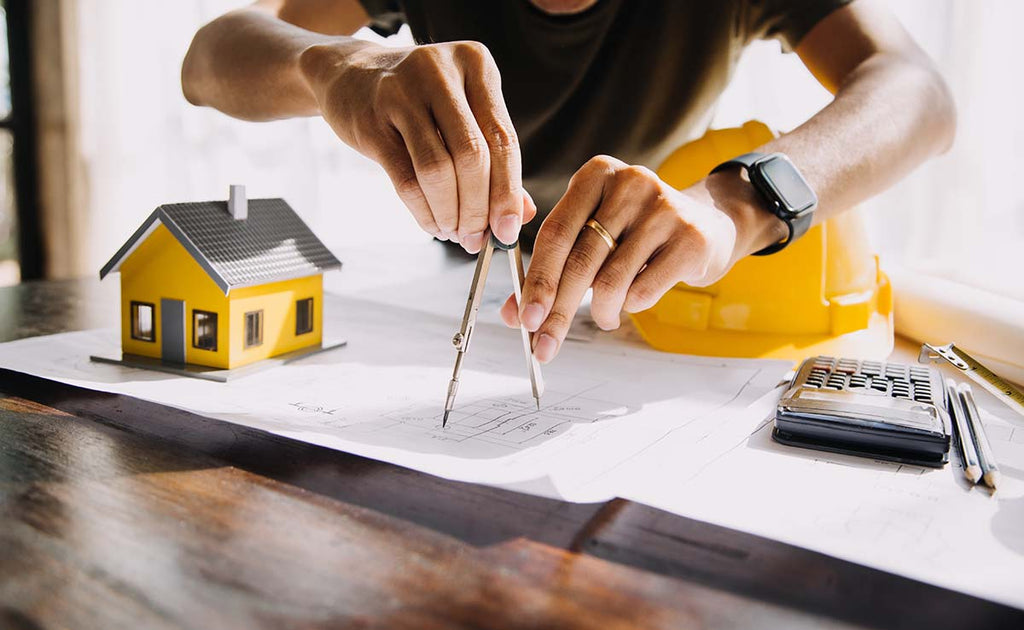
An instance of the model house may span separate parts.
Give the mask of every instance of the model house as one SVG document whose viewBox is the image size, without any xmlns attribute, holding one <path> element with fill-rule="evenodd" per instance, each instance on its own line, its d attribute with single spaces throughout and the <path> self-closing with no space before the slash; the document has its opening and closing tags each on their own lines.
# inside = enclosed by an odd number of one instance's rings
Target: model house
<svg viewBox="0 0 1024 630">
<path fill-rule="evenodd" d="M 155 210 L 101 270 L 101 279 L 114 272 L 121 272 L 121 306 L 122 352 L 126 360 L 135 357 L 158 359 L 164 364 L 230 369 L 263 359 L 306 349 L 319 349 L 322 342 L 322 273 L 342 265 L 283 199 L 246 199 L 244 186 L 231 186 L 229 200 L 161 205 Z"/>
</svg>

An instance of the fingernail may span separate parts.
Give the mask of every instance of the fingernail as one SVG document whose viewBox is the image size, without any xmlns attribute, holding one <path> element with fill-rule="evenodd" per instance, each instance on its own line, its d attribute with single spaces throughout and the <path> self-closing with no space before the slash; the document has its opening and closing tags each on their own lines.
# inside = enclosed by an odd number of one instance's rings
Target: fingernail
<svg viewBox="0 0 1024 630">
<path fill-rule="evenodd" d="M 456 232 L 452 231 L 445 231 L 444 236 L 445 240 L 455 243 L 459 240 Z"/>
<path fill-rule="evenodd" d="M 498 224 L 495 229 L 495 235 L 504 244 L 509 245 L 513 243 L 518 239 L 518 235 L 521 225 L 521 220 L 519 216 L 515 215 L 507 215 L 499 220 Z"/>
<path fill-rule="evenodd" d="M 528 331 L 533 332 L 537 330 L 543 321 L 543 307 L 537 303 L 531 303 L 526 306 L 521 314 L 521 320 L 524 326 Z"/>
<path fill-rule="evenodd" d="M 462 241 L 463 247 L 472 253 L 479 251 L 482 248 L 484 233 L 482 232 L 476 232 L 466 236 Z"/>
<path fill-rule="evenodd" d="M 542 363 L 547 363 L 554 357 L 557 350 L 557 343 L 555 338 L 543 332 L 538 339 L 534 350 L 534 354 L 538 361 Z"/>
</svg>

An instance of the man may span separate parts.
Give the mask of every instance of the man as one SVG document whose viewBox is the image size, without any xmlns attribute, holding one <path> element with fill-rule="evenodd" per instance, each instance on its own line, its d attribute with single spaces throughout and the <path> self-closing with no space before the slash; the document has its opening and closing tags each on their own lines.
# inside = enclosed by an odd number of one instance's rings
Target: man
<svg viewBox="0 0 1024 630">
<path fill-rule="evenodd" d="M 593 286 L 592 315 L 601 328 L 617 328 L 621 312 L 647 309 L 678 281 L 698 286 L 714 283 L 741 257 L 778 249 L 807 228 L 774 211 L 762 188 L 756 191 L 743 168 L 724 168 L 685 190 L 673 190 L 650 170 L 678 146 L 702 134 L 744 46 L 756 38 L 779 38 L 835 96 L 834 101 L 798 128 L 758 149 L 762 154 L 784 153 L 793 164 L 780 180 L 806 181 L 820 202 L 810 221 L 819 222 L 884 189 L 928 158 L 949 148 L 954 134 L 955 112 L 949 91 L 929 60 L 884 6 L 871 0 L 361 0 L 266 0 L 219 18 L 198 31 L 183 65 L 183 89 L 188 100 L 250 121 L 321 114 L 343 141 L 381 164 L 422 229 L 439 238 L 458 242 L 470 253 L 480 250 L 488 229 L 503 242 L 513 242 L 540 207 L 546 216 L 537 233 L 521 305 L 510 298 L 501 311 L 506 322 L 536 331 L 534 353 L 542 363 L 552 360 L 587 289 Z M 363 25 L 388 34 L 407 21 L 420 46 L 387 48 L 348 37 Z"/>
</svg>

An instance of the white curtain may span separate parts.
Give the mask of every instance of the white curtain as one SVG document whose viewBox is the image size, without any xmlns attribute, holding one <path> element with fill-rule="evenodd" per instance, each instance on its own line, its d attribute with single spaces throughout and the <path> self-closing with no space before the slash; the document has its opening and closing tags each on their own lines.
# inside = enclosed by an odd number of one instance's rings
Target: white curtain
<svg viewBox="0 0 1024 630">
<path fill-rule="evenodd" d="M 182 98 L 179 79 L 181 61 L 192 35 L 201 24 L 245 2 L 226 0 L 78 0 L 80 107 L 84 167 L 88 182 L 87 233 L 79 237 L 89 244 L 81 272 L 93 274 L 156 205 L 174 201 L 225 198 L 228 183 L 246 183 L 250 196 L 284 196 L 331 246 L 423 238 L 392 191 L 381 170 L 342 144 L 321 120 L 298 120 L 259 124 L 235 121 L 210 109 L 192 107 Z M 893 0 L 887 3 L 937 62 L 953 88 L 959 110 L 958 137 L 953 151 L 918 170 L 898 186 L 868 203 L 873 239 L 886 264 L 903 266 L 965 283 L 1024 302 L 1024 189 L 1019 172 L 1024 164 L 1024 94 L 1015 46 L 1024 17 L 1024 3 L 1017 0 Z M 778 44 L 760 43 L 750 48 L 718 109 L 715 126 L 725 126 L 756 117 L 782 130 L 793 128 L 824 105 L 829 98 L 794 56 L 780 54 Z M 396 37 L 411 42 L 407 32 Z"/>
</svg>

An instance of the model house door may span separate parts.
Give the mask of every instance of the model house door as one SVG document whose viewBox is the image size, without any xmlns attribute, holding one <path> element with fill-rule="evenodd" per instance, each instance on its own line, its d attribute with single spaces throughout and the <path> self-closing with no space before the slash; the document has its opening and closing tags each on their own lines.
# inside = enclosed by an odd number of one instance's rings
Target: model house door
<svg viewBox="0 0 1024 630">
<path fill-rule="evenodd" d="M 161 298 L 161 356 L 164 361 L 185 364 L 185 301 Z"/>
</svg>

